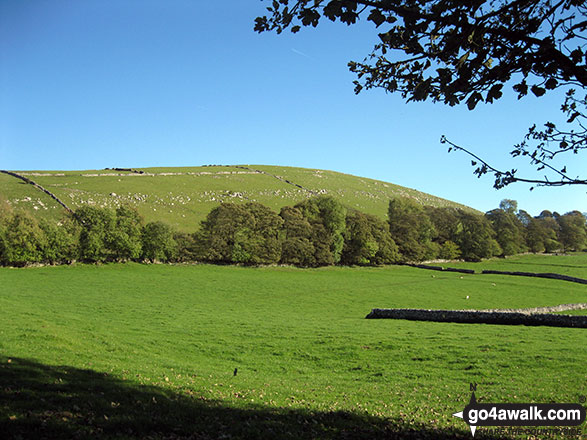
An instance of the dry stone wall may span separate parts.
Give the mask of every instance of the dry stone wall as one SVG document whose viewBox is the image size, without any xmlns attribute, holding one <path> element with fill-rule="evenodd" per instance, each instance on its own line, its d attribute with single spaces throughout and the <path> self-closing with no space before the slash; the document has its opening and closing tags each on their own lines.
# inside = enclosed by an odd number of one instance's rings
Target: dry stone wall
<svg viewBox="0 0 587 440">
<path fill-rule="evenodd" d="M 560 274 L 552 273 L 515 272 L 492 270 L 483 270 L 480 274 L 495 274 L 502 275 L 521 276 L 552 279 L 561 280 L 583 284 L 587 284 L 587 279 L 584 279 Z M 454 268 L 421 264 L 405 264 L 408 266 L 423 269 L 448 272 L 455 272 L 469 274 L 476 274 L 475 270 Z"/>
<path fill-rule="evenodd" d="M 460 310 L 437 310 L 415 309 L 383 309 L 375 308 L 367 315 L 365 319 L 396 319 L 424 321 L 481 324 L 515 325 L 587 328 L 587 316 L 562 315 L 549 313 L 533 313 L 525 309 L 521 311 L 498 310 L 494 311 Z M 579 305 L 565 305 L 575 308 L 587 309 L 587 304 Z"/>
</svg>

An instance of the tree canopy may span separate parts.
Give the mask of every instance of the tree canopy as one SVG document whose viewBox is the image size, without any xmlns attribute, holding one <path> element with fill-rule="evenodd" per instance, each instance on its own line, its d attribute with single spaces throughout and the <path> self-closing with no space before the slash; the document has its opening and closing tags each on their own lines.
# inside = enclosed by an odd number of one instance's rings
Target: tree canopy
<svg viewBox="0 0 587 440">
<path fill-rule="evenodd" d="M 492 103 L 503 96 L 505 84 L 510 85 L 519 99 L 530 93 L 539 97 L 560 87 L 568 92 L 561 108 L 571 128 L 560 128 L 551 122 L 544 123 L 544 128 L 531 127 L 525 139 L 513 148 L 512 155 L 526 157 L 540 172 L 547 167 L 556 178 L 527 179 L 519 177 L 516 170 L 499 170 L 464 148 L 442 137 L 442 141 L 450 144 L 449 152 L 454 149 L 463 151 L 475 157 L 472 163 L 478 176 L 493 172 L 496 189 L 520 181 L 541 185 L 587 184 L 587 180 L 569 175 L 565 167 L 556 169 L 551 163 L 555 156 L 564 153 L 576 153 L 587 148 L 587 132 L 585 125 L 587 102 L 585 97 L 576 95 L 576 88 L 587 89 L 587 54 L 585 47 L 587 24 L 587 7 L 582 0 L 478 0 L 467 2 L 452 0 L 329 0 L 275 0 L 267 9 L 269 14 L 255 19 L 255 30 L 259 32 L 272 31 L 280 33 L 289 28 L 294 34 L 304 26 L 317 26 L 323 18 L 351 25 L 364 17 L 380 29 L 378 42 L 371 53 L 361 62 L 349 61 L 349 69 L 356 74 L 355 92 L 376 87 L 399 93 L 408 101 L 425 101 L 440 102 L 452 106 L 463 103 L 472 111 L 479 102 Z"/>
</svg>

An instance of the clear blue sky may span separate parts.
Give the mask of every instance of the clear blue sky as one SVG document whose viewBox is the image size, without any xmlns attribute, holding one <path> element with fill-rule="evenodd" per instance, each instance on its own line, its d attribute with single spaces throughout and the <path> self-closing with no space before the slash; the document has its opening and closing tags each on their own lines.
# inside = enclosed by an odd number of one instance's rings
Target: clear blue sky
<svg viewBox="0 0 587 440">
<path fill-rule="evenodd" d="M 492 105 L 480 105 L 476 111 L 428 103 L 405 104 L 400 97 L 372 89 L 356 96 L 346 64 L 350 60 L 362 60 L 376 42 L 376 31 L 370 22 L 351 27 L 325 22 L 316 29 L 304 29 L 298 34 L 258 34 L 253 31 L 254 20 L 270 3 L 257 0 L 226 0 L 221 2 L 194 0 L 0 0 L 0 168 L 18 170 L 99 169 L 109 167 L 188 166 L 207 164 L 269 164 L 328 169 L 388 181 L 463 203 L 485 212 L 497 206 L 502 198 L 517 199 L 521 208 L 536 216 L 542 209 L 564 212 L 574 209 L 587 211 L 587 188 L 538 188 L 531 192 L 523 184 L 497 191 L 492 188 L 492 177 L 478 179 L 473 175 L 469 157 L 458 153 L 449 154 L 439 140 L 442 134 L 503 167 L 524 169 L 521 161 L 514 161 L 507 154 L 532 123 L 558 119 L 562 96 L 530 97 L 519 101 L 512 95 Z M 573 175 L 586 174 L 587 156 L 575 156 L 567 168 Z"/>
</svg>

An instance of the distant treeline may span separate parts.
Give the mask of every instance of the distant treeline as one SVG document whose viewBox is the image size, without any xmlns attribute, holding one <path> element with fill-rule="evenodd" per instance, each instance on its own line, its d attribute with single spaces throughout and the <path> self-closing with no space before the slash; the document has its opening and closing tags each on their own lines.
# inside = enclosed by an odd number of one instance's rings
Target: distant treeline
<svg viewBox="0 0 587 440">
<path fill-rule="evenodd" d="M 92 263 L 133 261 L 238 263 L 245 264 L 288 264 L 307 267 L 334 265 L 378 265 L 439 259 L 460 259 L 475 261 L 494 256 L 505 256 L 525 252 L 545 252 L 583 250 L 587 245 L 586 217 L 576 210 L 562 215 L 544 210 L 537 218 L 518 208 L 516 201 L 504 200 L 499 207 L 483 215 L 452 208 L 423 207 L 407 197 L 390 200 L 387 220 L 346 207 L 330 196 L 319 196 L 282 208 L 278 214 L 262 204 L 254 202 L 241 204 L 223 203 L 212 210 L 195 233 L 183 233 L 160 221 L 145 223 L 136 210 L 125 206 L 115 209 L 84 206 L 58 223 L 36 217 L 25 211 L 13 210 L 8 203 L 0 204 L 0 265 L 23 266 L 36 263 L 61 264 L 79 261 Z"/>
</svg>

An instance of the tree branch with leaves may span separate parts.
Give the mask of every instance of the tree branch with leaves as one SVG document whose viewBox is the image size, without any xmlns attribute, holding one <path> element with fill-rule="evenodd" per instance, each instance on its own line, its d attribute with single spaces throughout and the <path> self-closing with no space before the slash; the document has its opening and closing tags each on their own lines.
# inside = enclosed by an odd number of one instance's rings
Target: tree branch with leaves
<svg viewBox="0 0 587 440">
<path fill-rule="evenodd" d="M 352 61 L 347 66 L 357 77 L 354 83 L 356 93 L 373 88 L 382 88 L 389 92 L 398 93 L 408 101 L 433 101 L 453 106 L 464 103 L 471 111 L 481 102 L 492 103 L 501 98 L 508 83 L 520 99 L 531 93 L 538 97 L 560 88 L 568 90 L 562 109 L 568 116 L 567 122 L 577 129 L 560 130 L 550 121 L 542 130 L 532 127 L 522 142 L 514 147 L 511 155 L 525 157 L 541 171 L 548 168 L 561 178 L 521 179 L 514 170 L 501 172 L 478 158 L 481 165 L 474 173 L 480 176 L 488 172 L 496 173 L 496 189 L 514 182 L 525 182 L 551 186 L 585 183 L 585 179 L 567 176 L 566 167 L 559 169 L 549 164 L 555 156 L 571 152 L 577 154 L 586 147 L 585 118 L 586 98 L 575 98 L 575 89 L 587 89 L 587 52 L 586 48 L 587 8 L 583 0 L 477 0 L 466 2 L 455 0 L 330 0 L 275 0 L 267 9 L 269 14 L 255 19 L 255 30 L 259 32 L 273 31 L 279 34 L 288 28 L 296 34 L 303 26 L 317 26 L 323 18 L 352 25 L 362 18 L 375 23 L 379 40 L 372 51 L 362 62 Z M 454 149 L 471 154 L 468 150 L 454 145 Z"/>
</svg>

